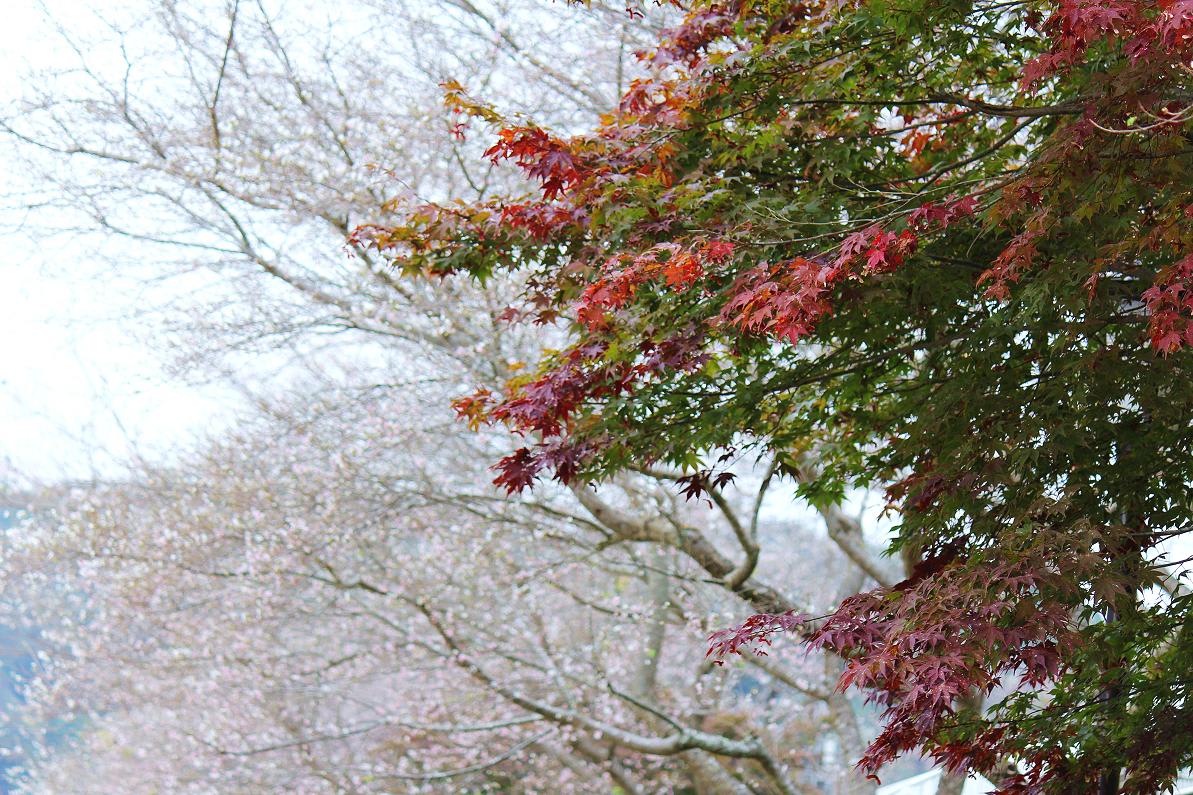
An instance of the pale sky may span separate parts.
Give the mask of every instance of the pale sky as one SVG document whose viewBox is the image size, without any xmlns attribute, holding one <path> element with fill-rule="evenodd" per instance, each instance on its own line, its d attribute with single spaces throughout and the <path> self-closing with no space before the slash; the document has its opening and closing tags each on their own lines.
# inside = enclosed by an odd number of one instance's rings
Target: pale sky
<svg viewBox="0 0 1193 795">
<path fill-rule="evenodd" d="M 152 458 L 216 421 L 229 407 L 227 392 L 189 387 L 166 378 L 155 355 L 132 337 L 119 317 L 134 305 L 135 297 L 90 277 L 88 241 L 60 236 L 39 243 L 36 228 L 20 228 L 25 217 L 21 196 L 11 196 L 12 185 L 21 182 L 9 140 L 0 139 L 0 174 L 4 175 L 0 196 L 0 348 L 0 487 L 16 473 L 44 480 L 114 472 L 114 463 L 127 457 L 135 446 Z M 20 95 L 26 65 L 49 64 L 69 57 L 54 47 L 35 0 L 9 0 L 3 3 L 4 24 L 0 26 L 0 106 Z M 48 0 L 45 4 L 58 19 L 79 19 L 97 4 L 80 0 Z M 119 0 L 107 0 L 102 6 L 119 8 Z"/>
</svg>

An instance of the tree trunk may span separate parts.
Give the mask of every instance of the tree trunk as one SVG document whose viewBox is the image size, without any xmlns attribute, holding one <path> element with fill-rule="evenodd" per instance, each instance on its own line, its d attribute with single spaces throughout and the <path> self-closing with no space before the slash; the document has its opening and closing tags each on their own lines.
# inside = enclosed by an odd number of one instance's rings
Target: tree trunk
<svg viewBox="0 0 1193 795">
<path fill-rule="evenodd" d="M 937 795 L 961 795 L 963 789 L 966 781 L 967 777 L 963 775 L 955 775 L 946 773 L 942 775 L 937 791 Z"/>
</svg>

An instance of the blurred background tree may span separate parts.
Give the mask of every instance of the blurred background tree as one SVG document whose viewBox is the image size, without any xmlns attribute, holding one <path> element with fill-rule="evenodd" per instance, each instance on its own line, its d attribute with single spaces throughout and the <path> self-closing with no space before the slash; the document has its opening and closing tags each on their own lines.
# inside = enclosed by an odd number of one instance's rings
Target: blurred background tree
<svg viewBox="0 0 1193 795">
<path fill-rule="evenodd" d="M 523 330 L 500 321 L 525 275 L 513 273 L 481 289 L 462 280 L 427 286 L 399 280 L 388 264 L 353 246 L 349 233 L 386 201 L 484 197 L 519 184 L 521 175 L 478 158 L 488 142 L 443 104 L 441 82 L 457 79 L 498 99 L 503 109 L 578 130 L 614 104 L 639 67 L 632 54 L 670 20 L 666 9 L 592 5 L 568 10 L 542 3 L 241 3 L 147 2 L 95 21 L 58 20 L 69 62 L 32 77 L 0 116 L 7 141 L 23 157 L 22 177 L 39 192 L 26 228 L 93 242 L 99 276 L 138 298 L 122 327 L 151 343 L 174 376 L 188 383 L 218 383 L 239 396 L 237 415 L 182 451 L 132 456 L 119 473 L 44 489 L 35 517 L 11 535 L 4 559 L 5 601 L 40 628 L 48 648 L 24 689 L 26 722 L 78 718 L 76 741 L 25 756 L 22 786 L 32 792 L 871 792 L 875 787 L 850 769 L 874 729 L 871 715 L 833 689 L 841 662 L 832 657 L 755 658 L 721 669 L 704 661 L 705 634 L 752 610 L 825 610 L 868 584 L 897 582 L 901 566 L 873 555 L 883 538 L 861 496 L 844 508 L 807 506 L 769 465 L 746 466 L 706 503 L 683 500 L 669 471 L 629 472 L 599 492 L 556 489 L 512 499 L 493 489 L 488 465 L 509 449 L 503 434 L 472 433 L 453 418 L 449 400 L 481 384 L 497 387 L 564 335 L 560 329 Z"/>
</svg>

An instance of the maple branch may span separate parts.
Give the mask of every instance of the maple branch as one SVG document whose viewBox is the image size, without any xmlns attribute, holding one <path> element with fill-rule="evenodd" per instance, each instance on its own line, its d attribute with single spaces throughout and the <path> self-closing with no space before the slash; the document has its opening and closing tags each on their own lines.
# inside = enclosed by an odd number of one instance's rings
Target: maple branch
<svg viewBox="0 0 1193 795">
<path fill-rule="evenodd" d="M 757 536 L 757 531 L 762 505 L 770 484 L 774 477 L 779 472 L 780 462 L 779 458 L 776 454 L 772 459 L 763 478 L 756 495 L 751 515 L 750 533 L 755 539 Z"/>
<path fill-rule="evenodd" d="M 1176 598 L 1188 596 L 1191 592 L 1189 588 L 1181 579 L 1182 573 L 1178 565 L 1171 564 L 1158 566 L 1160 585 L 1171 597 Z"/>
<path fill-rule="evenodd" d="M 750 578 L 757 566 L 760 550 L 755 534 L 757 517 L 757 509 L 754 515 L 754 520 L 748 528 L 743 525 L 733 508 L 725 498 L 721 491 L 712 484 L 707 477 L 700 476 L 700 481 L 704 490 L 726 519 L 745 554 L 743 561 L 724 577 L 724 585 L 731 590 L 735 590 Z M 643 473 L 660 480 L 677 481 L 682 480 L 684 476 L 677 473 L 665 472 L 648 467 L 635 468 Z"/>
<path fill-rule="evenodd" d="M 675 527 L 663 519 L 641 519 L 632 517 L 603 501 L 589 488 L 578 485 L 571 488 L 583 506 L 602 524 L 609 528 L 614 534 L 613 542 L 646 541 L 678 548 L 723 586 L 728 575 L 737 568 L 699 530 L 689 527 Z M 730 590 L 749 603 L 760 612 L 776 614 L 799 610 L 792 602 L 770 586 L 743 582 Z"/>
<path fill-rule="evenodd" d="M 935 103 L 950 103 L 959 105 L 989 116 L 1013 118 L 1037 118 L 1062 115 L 1078 115 L 1084 112 L 1085 104 L 1076 100 L 1056 105 L 1042 106 L 1019 106 L 999 105 L 969 98 L 963 95 L 951 92 L 931 95 L 929 101 Z"/>
<path fill-rule="evenodd" d="M 758 563 L 760 548 L 750 528 L 744 527 L 719 490 L 712 486 L 707 479 L 703 478 L 710 497 L 727 519 L 745 555 L 741 563 L 724 577 L 725 586 L 731 590 L 736 590 L 751 577 Z"/>
<path fill-rule="evenodd" d="M 846 556 L 852 562 L 882 587 L 891 587 L 898 581 L 881 568 L 866 547 L 861 525 L 858 520 L 845 514 L 837 504 L 821 504 L 813 505 L 825 522 L 828 535 L 833 542 Z M 813 465 L 805 459 L 799 466 L 785 468 L 800 484 L 811 484 L 816 482 L 818 475 Z"/>
<path fill-rule="evenodd" d="M 916 181 L 923 181 L 926 188 L 938 176 L 964 167 L 985 159 L 1009 143 L 1024 129 L 1037 120 L 1040 116 L 1030 116 L 1023 121 L 1012 125 L 1010 130 L 994 142 L 988 147 L 958 161 L 943 164 L 912 179 L 895 180 L 893 184 Z"/>
</svg>

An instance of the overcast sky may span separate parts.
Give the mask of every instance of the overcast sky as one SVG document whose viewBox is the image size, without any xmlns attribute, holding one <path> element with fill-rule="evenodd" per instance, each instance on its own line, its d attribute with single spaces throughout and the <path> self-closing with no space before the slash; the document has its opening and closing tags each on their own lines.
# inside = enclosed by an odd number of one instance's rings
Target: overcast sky
<svg viewBox="0 0 1193 795">
<path fill-rule="evenodd" d="M 87 240 L 60 236 L 40 242 L 37 228 L 27 223 L 21 195 L 13 191 L 23 181 L 9 140 L 0 139 L 0 174 L 4 175 L 0 204 L 0 412 L 0 487 L 16 473 L 44 480 L 114 472 L 116 463 L 130 455 L 134 443 L 147 455 L 156 456 L 216 420 L 227 408 L 227 394 L 189 387 L 166 379 L 156 357 L 130 334 L 125 316 L 136 298 L 93 277 Z M 70 61 L 45 24 L 37 1 L 12 0 L 4 5 L 4 24 L 0 26 L 0 106 L 20 95 L 27 67 Z M 47 0 L 48 11 L 75 24 L 85 21 L 93 4 L 84 0 Z M 109 0 L 101 5 L 118 8 L 120 0 Z"/>
</svg>

